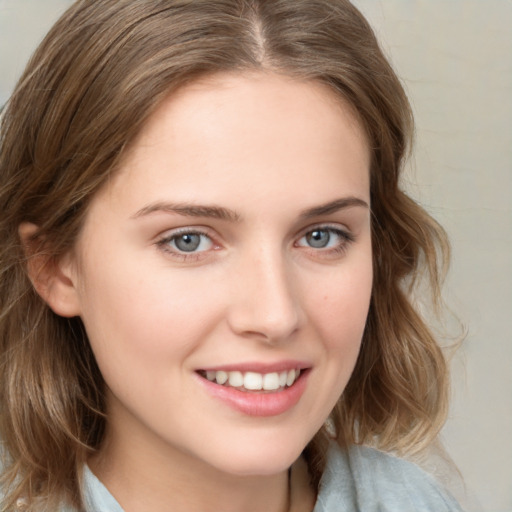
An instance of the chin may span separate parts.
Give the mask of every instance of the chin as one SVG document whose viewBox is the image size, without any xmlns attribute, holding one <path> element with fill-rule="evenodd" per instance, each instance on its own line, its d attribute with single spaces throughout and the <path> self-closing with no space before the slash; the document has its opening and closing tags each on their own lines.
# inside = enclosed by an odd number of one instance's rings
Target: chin
<svg viewBox="0 0 512 512">
<path fill-rule="evenodd" d="M 300 455 L 300 451 L 297 456 L 288 458 L 272 457 L 261 460 L 261 456 L 258 460 L 248 459 L 245 457 L 234 460 L 227 464 L 223 464 L 222 467 L 218 467 L 218 469 L 225 473 L 240 477 L 253 476 L 268 476 L 275 475 L 287 470 L 297 459 Z"/>
<path fill-rule="evenodd" d="M 277 474 L 287 470 L 300 456 L 308 442 L 290 442 L 289 435 L 287 441 L 277 435 L 275 439 L 268 442 L 245 439 L 242 443 L 232 443 L 227 449 L 223 450 L 219 453 L 212 454 L 211 464 L 226 473 L 239 476 L 254 476 L 258 475 L 265 476 Z"/>
</svg>

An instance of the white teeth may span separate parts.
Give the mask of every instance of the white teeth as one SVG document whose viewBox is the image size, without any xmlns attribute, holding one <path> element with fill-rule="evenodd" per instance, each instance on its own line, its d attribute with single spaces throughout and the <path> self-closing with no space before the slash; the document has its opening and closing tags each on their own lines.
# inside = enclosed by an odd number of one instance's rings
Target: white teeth
<svg viewBox="0 0 512 512">
<path fill-rule="evenodd" d="M 247 372 L 243 373 L 239 371 L 230 371 L 232 372 L 208 370 L 204 373 L 208 381 L 215 382 L 220 385 L 229 385 L 230 387 L 241 388 L 250 391 L 274 391 L 292 386 L 298 378 L 300 374 L 300 370 L 291 369 L 293 370 L 263 374 L 255 372 Z"/>
<path fill-rule="evenodd" d="M 228 372 L 229 377 L 228 381 L 230 386 L 233 387 L 239 387 L 243 386 L 244 381 L 243 374 L 238 371 Z"/>
<path fill-rule="evenodd" d="M 296 375 L 295 374 L 295 370 L 290 370 L 288 373 L 286 382 L 287 386 L 291 386 L 294 383 Z"/>
<path fill-rule="evenodd" d="M 263 386 L 263 376 L 260 374 L 252 372 L 247 372 L 244 377 L 243 382 L 243 387 L 249 390 L 261 390 Z"/>
<path fill-rule="evenodd" d="M 268 373 L 270 374 L 265 374 L 263 378 L 263 389 L 270 391 L 279 389 L 280 385 L 279 384 L 279 375 L 276 373 Z"/>
<path fill-rule="evenodd" d="M 222 385 L 226 383 L 228 380 L 228 373 L 223 371 L 218 371 L 217 370 L 215 379 L 217 383 Z"/>
</svg>

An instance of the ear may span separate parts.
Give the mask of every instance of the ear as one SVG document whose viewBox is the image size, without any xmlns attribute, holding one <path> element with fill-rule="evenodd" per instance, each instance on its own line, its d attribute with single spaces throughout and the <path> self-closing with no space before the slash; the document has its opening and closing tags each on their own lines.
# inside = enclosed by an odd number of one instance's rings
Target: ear
<svg viewBox="0 0 512 512">
<path fill-rule="evenodd" d="M 80 303 L 76 285 L 76 272 L 73 259 L 70 254 L 65 255 L 57 261 L 44 250 L 44 242 L 36 238 L 37 226 L 31 223 L 23 223 L 19 226 L 18 231 L 26 257 L 28 275 L 36 291 L 41 297 L 56 314 L 65 317 L 72 317 L 80 315 Z"/>
</svg>

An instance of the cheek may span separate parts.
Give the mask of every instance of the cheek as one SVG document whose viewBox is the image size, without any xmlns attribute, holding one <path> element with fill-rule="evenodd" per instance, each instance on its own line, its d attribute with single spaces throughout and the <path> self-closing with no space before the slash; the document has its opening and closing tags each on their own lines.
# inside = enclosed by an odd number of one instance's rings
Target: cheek
<svg viewBox="0 0 512 512">
<path fill-rule="evenodd" d="M 106 265 L 98 266 L 99 272 L 92 269 L 87 273 L 87 281 L 82 298 L 83 319 L 92 346 L 102 370 L 107 371 L 109 367 L 122 363 L 136 368 L 148 363 L 157 367 L 184 357 L 205 337 L 220 314 L 216 305 L 214 290 L 200 284 L 206 280 L 190 279 L 186 272 L 173 272 L 160 269 L 152 272 L 148 270 L 135 272 L 132 266 L 128 269 L 122 265 L 113 266 L 105 272 Z"/>
<path fill-rule="evenodd" d="M 346 354 L 347 350 L 357 355 L 365 326 L 368 313 L 372 287 L 372 271 L 371 262 L 362 260 L 358 265 L 339 269 L 338 273 L 327 279 L 322 291 L 318 290 L 312 298 L 310 305 L 310 313 L 315 316 L 317 328 L 321 330 L 323 339 L 331 351 L 342 351 Z"/>
<path fill-rule="evenodd" d="M 353 372 L 359 353 L 367 318 L 372 286 L 372 273 L 371 258 L 366 258 L 364 254 L 357 264 L 340 265 L 329 274 L 316 279 L 316 287 L 310 280 L 308 290 L 306 307 L 309 323 L 308 340 L 316 340 L 318 348 L 317 371 L 312 373 L 310 381 L 311 389 L 310 417 L 319 420 L 312 425 L 311 436 L 317 431 L 330 413 L 342 394 Z"/>
</svg>

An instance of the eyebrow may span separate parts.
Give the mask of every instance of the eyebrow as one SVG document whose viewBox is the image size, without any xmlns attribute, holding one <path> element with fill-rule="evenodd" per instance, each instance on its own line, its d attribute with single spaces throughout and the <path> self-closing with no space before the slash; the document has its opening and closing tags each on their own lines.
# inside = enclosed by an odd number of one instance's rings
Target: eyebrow
<svg viewBox="0 0 512 512">
<path fill-rule="evenodd" d="M 131 218 L 136 219 L 149 215 L 156 212 L 172 213 L 190 217 L 202 217 L 211 218 L 233 222 L 240 222 L 242 216 L 235 211 L 227 208 L 214 205 L 199 205 L 183 203 L 157 202 L 146 206 L 136 212 Z M 332 214 L 340 210 L 352 207 L 361 207 L 369 209 L 368 202 L 356 197 L 347 197 L 334 200 L 324 204 L 303 210 L 299 216 L 301 220 L 305 220 L 319 216 Z"/>
<path fill-rule="evenodd" d="M 369 204 L 365 201 L 359 198 L 350 196 L 352 197 L 340 198 L 325 204 L 307 209 L 301 212 L 300 217 L 302 219 L 308 219 L 319 216 L 332 214 L 340 210 L 352 207 L 361 207 L 369 209 Z"/>
<path fill-rule="evenodd" d="M 157 202 L 146 206 L 139 210 L 132 218 L 135 219 L 145 216 L 155 212 L 174 213 L 184 216 L 195 217 L 206 217 L 235 222 L 239 222 L 241 218 L 240 215 L 232 210 L 222 207 L 211 205 L 199 205 L 180 203 Z"/>
</svg>

